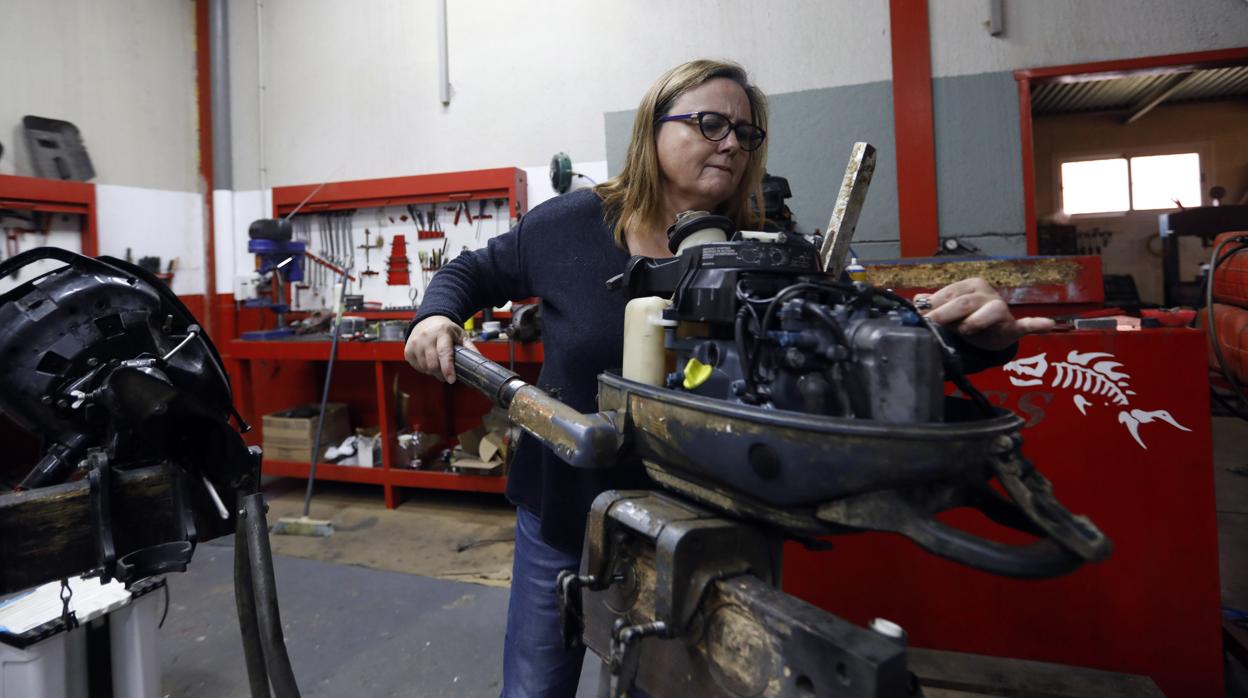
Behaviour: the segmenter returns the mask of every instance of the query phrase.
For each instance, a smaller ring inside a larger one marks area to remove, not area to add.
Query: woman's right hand
[[[441,316],[431,316],[418,323],[413,329],[405,345],[404,356],[407,362],[418,371],[431,375],[448,383],[454,383],[455,379],[453,349],[454,345],[462,345],[476,352],[475,347],[462,327],[447,317]]]

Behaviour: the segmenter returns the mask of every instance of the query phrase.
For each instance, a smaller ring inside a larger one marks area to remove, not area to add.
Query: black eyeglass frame
[[[736,132],[738,142],[743,151],[752,152],[762,146],[766,137],[766,131],[754,124],[747,122],[734,122],[722,113],[711,111],[701,111],[690,113],[664,116],[657,119],[656,124],[672,121],[688,121],[696,119],[699,131],[704,138],[713,142],[725,140],[730,132]],[[729,126],[719,138],[715,138],[709,135],[704,125],[704,117],[713,115],[723,119]],[[754,133],[758,134],[757,142],[749,148]],[[742,128],[746,129],[747,137],[743,137],[741,132]]]

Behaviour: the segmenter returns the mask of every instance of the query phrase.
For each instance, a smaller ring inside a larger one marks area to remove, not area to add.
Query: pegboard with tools
[[[406,309],[414,307],[437,272],[462,252],[483,247],[490,238],[509,230],[527,210],[525,173],[517,167],[487,170],[274,188],[274,216],[283,216],[298,209],[292,218],[294,239],[307,245],[307,273],[303,281],[290,289],[292,307],[297,310],[316,310],[333,306],[338,290],[339,270],[350,269],[347,295],[363,297],[365,310]]]

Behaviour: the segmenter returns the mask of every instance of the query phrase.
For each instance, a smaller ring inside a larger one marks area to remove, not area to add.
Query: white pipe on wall
[[[255,7],[257,66],[257,151],[259,186],[260,191],[264,191],[267,187],[267,169],[265,163],[265,134],[264,107],[265,95],[264,68],[263,17],[262,10],[263,4],[260,0],[256,0]]]
[[[445,106],[450,104],[451,96],[451,87],[449,79],[448,33],[447,22],[447,0],[437,0],[437,13],[436,26],[438,33],[438,59],[439,93],[441,103]]]
[[[998,37],[1004,33],[1004,11],[1003,4],[1004,0],[989,0],[989,12],[988,31],[991,36]]]

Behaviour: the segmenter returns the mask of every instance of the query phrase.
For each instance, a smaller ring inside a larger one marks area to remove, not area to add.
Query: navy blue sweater
[[[622,272],[630,255],[614,243],[611,228],[604,219],[600,198],[590,190],[578,190],[550,200],[532,209],[513,230],[490,240],[484,249],[460,254],[433,278],[421,303],[416,321],[439,314],[461,323],[480,309],[534,296],[540,296],[545,359],[537,386],[581,412],[597,411],[597,374],[622,366],[624,293],[607,291],[605,281]],[[507,486],[507,498],[540,517],[544,540],[566,552],[580,552],[589,507],[596,496],[607,489],[632,489],[652,487],[638,462],[603,470],[573,469],[527,434],[523,435],[512,463]]]
[[[597,374],[622,366],[624,293],[607,291],[605,281],[623,271],[630,254],[615,244],[598,196],[589,190],[580,190],[554,198],[532,209],[513,230],[490,240],[484,249],[460,254],[432,279],[413,323],[440,314],[461,324],[480,309],[534,296],[540,296],[545,359],[537,386],[581,412],[597,411]],[[574,469],[525,433],[513,459],[507,487],[507,498],[540,517],[544,540],[567,552],[579,553],[591,502],[606,489],[635,489],[652,487],[639,462],[627,463],[608,470]],[[1003,363],[1013,357],[1016,346],[1000,352],[981,352],[963,343],[954,333],[945,331],[946,340],[959,350],[969,371]]]

